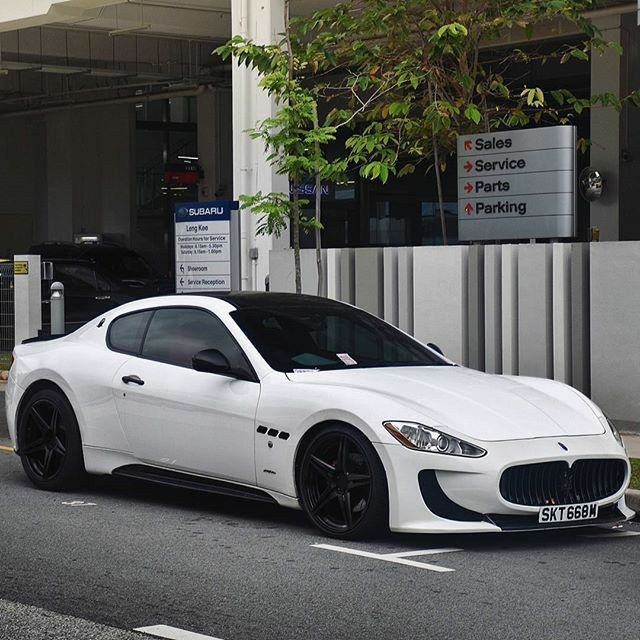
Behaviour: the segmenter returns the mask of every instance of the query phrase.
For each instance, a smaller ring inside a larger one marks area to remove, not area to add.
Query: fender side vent
[[[263,434],[267,432],[267,427],[263,426],[259,426],[257,429],[257,432],[261,434]]]
[[[283,440],[287,440],[290,436],[290,434],[286,432],[280,432],[279,436],[278,437]]]

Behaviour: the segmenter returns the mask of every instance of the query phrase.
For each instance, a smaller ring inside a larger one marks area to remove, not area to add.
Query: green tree
[[[309,70],[309,62],[305,57],[307,50],[294,35],[289,18],[289,1],[285,5],[285,32],[283,38],[275,45],[259,45],[238,35],[215,51],[225,59],[233,56],[238,62],[259,71],[260,85],[274,100],[277,109],[274,115],[260,122],[247,133],[254,139],[263,140],[269,160],[279,174],[288,176],[292,193],[244,194],[240,196],[241,207],[259,216],[257,234],[279,236],[291,224],[293,239],[296,293],[301,293],[302,287],[300,260],[300,233],[315,230],[318,271],[318,293],[323,292],[320,232],[322,228],[321,217],[321,180],[335,180],[346,169],[346,161],[338,159],[330,162],[325,155],[326,145],[335,140],[336,126],[319,123],[317,95],[314,86],[305,82],[305,75]],[[299,186],[309,180],[316,181],[315,212],[313,216],[304,215],[303,208],[309,201],[300,197]]]
[[[447,243],[441,175],[455,149],[458,135],[524,126],[534,123],[569,123],[575,115],[592,106],[620,108],[625,100],[640,104],[638,91],[623,98],[610,93],[580,98],[567,89],[552,90],[548,96],[540,86],[529,86],[520,79],[509,79],[509,69],[517,65],[564,64],[571,60],[586,61],[612,47],[621,54],[619,45],[606,41],[585,14],[592,4],[587,0],[350,0],[297,21],[294,26],[301,40],[306,39],[306,58],[314,69],[320,95],[334,104],[327,121],[331,125],[358,124],[346,142],[349,163],[358,169],[362,177],[386,182],[390,175],[402,176],[414,172],[419,165],[435,173],[443,238]],[[578,44],[556,43],[539,53],[524,45],[552,21],[564,21],[581,34]],[[508,45],[508,34],[525,43],[520,46]]]

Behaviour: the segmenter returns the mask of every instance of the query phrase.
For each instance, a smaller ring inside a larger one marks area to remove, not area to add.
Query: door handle
[[[122,377],[122,381],[126,384],[132,383],[137,385],[142,386],[145,384],[144,382],[139,376],[135,375],[127,375]]]

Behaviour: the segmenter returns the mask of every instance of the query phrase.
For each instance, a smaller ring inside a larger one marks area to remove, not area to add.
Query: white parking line
[[[393,553],[389,554],[380,554],[327,544],[315,544],[311,546],[316,548],[369,558],[393,563],[442,573],[455,571],[454,569],[405,559],[404,555],[409,556],[428,555],[461,551],[461,549],[452,548]]]
[[[439,549],[418,550],[406,552],[399,552],[397,553],[383,554],[387,557],[394,558],[400,558],[413,557],[425,555],[434,555],[444,553],[448,553],[462,551],[462,549],[456,548],[437,548]]]
[[[170,639],[171,640],[220,640],[220,639],[200,634],[165,625],[156,625],[154,626],[142,627],[134,629],[134,631],[146,634],[154,637]]]

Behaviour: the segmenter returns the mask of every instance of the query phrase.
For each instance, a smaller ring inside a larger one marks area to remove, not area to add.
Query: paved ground
[[[53,494],[36,491],[27,483],[15,454],[0,452],[0,639],[88,638],[130,638],[119,631],[162,624],[228,640],[275,638],[282,640],[305,638],[369,640],[380,638],[496,639],[637,638],[640,634],[640,618],[637,612],[640,564],[640,524],[627,524],[623,533],[596,529],[559,533],[446,537],[393,535],[374,542],[337,544],[316,534],[300,513],[264,505],[96,478],[82,493]],[[434,551],[453,548],[459,550],[408,556],[404,561],[422,563],[412,566],[342,552],[346,550],[380,554]],[[338,549],[318,548],[316,544],[335,545]]]
[[[269,506],[135,484],[109,478],[94,478],[82,493],[48,494],[34,490],[24,477],[17,456],[0,449],[0,640],[82,639],[125,640],[142,637],[131,630],[161,624],[226,640],[275,638],[279,640],[320,639],[434,638],[458,640],[596,638],[640,637],[640,617],[637,611],[640,583],[640,523],[630,523],[618,531],[595,529],[555,533],[443,537],[391,535],[369,543],[337,543],[317,535],[300,513]],[[640,455],[640,438],[627,438],[627,445]],[[0,423],[0,444],[5,444],[3,427]]]

